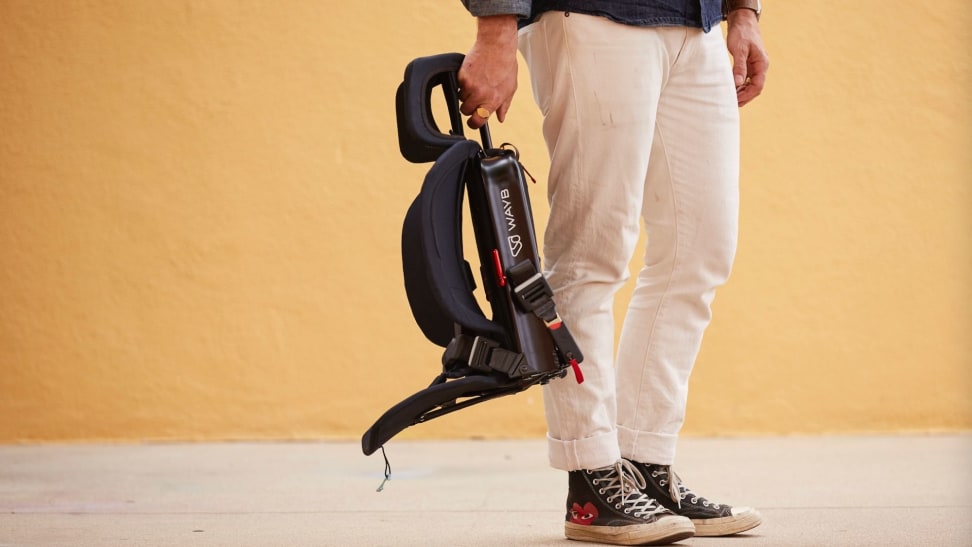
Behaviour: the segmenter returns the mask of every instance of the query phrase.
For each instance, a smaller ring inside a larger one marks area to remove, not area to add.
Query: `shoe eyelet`
[[[659,481],[659,484],[662,486],[666,486],[667,482],[667,481],[663,479],[664,480]]]
[[[620,510],[622,508],[622,504],[619,503],[615,505],[615,508]]]
[[[605,493],[605,489],[600,489],[598,490],[599,494],[604,495]]]
[[[630,508],[626,508],[625,510],[624,508],[624,513],[626,514],[630,514],[631,512]]]

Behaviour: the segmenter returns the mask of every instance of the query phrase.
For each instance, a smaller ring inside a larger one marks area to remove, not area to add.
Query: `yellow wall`
[[[440,350],[424,340],[410,315],[400,281],[399,224],[428,167],[406,164],[395,143],[393,93],[406,63],[415,56],[467,49],[475,26],[456,0],[354,2],[294,1],[4,0],[0,2],[0,441],[121,439],[356,438],[384,409],[426,383],[437,371]],[[762,25],[773,63],[765,96],[744,110],[742,238],[733,280],[719,293],[692,387],[686,434],[753,434],[964,429],[972,427],[970,318],[972,267],[970,99],[972,95],[972,11],[965,0],[921,4],[903,0],[818,1],[808,10],[803,2],[768,2]],[[539,389],[414,428],[408,436],[537,436],[544,432]],[[535,175],[547,169],[525,69],[508,123],[493,129],[497,139],[516,142]],[[545,211],[542,176],[534,194],[540,229]]]

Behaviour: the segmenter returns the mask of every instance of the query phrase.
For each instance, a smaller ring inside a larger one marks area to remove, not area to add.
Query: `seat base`
[[[539,383],[544,383],[556,377],[562,377],[567,373],[565,369],[523,378],[511,379],[493,375],[472,375],[450,380],[438,380],[432,385],[414,394],[387,410],[365,433],[362,438],[362,449],[365,455],[371,455],[389,440],[407,427],[483,402],[502,396],[515,394]]]

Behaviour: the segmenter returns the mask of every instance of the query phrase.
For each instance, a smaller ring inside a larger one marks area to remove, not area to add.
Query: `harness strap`
[[[583,377],[578,364],[583,358],[580,350],[572,336],[556,310],[553,298],[553,291],[546,279],[529,260],[525,260],[510,268],[508,278],[512,285],[514,295],[517,301],[525,310],[533,313],[545,323],[554,341],[558,355],[563,363],[569,363],[573,369],[578,383],[583,383]]]
[[[475,370],[487,372],[498,371],[512,378],[520,376],[527,362],[523,354],[504,349],[496,341],[480,336],[472,336],[461,334],[457,334],[448,345],[442,359],[445,370],[458,366],[467,366]]]

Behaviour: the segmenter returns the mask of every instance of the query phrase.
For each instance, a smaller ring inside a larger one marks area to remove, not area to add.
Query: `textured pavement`
[[[380,454],[363,457],[357,443],[316,442],[107,445],[0,445],[0,546],[204,545],[235,546],[401,545],[432,546],[582,545],[562,538],[566,474],[547,467],[544,441],[392,441],[387,447],[393,475],[382,492],[377,492],[385,466]],[[756,507],[763,513],[764,524],[748,533],[728,538],[694,538],[678,544],[708,547],[762,545],[883,545],[972,546],[972,434],[720,439],[688,438],[680,441],[677,470],[687,486],[713,500]]]

